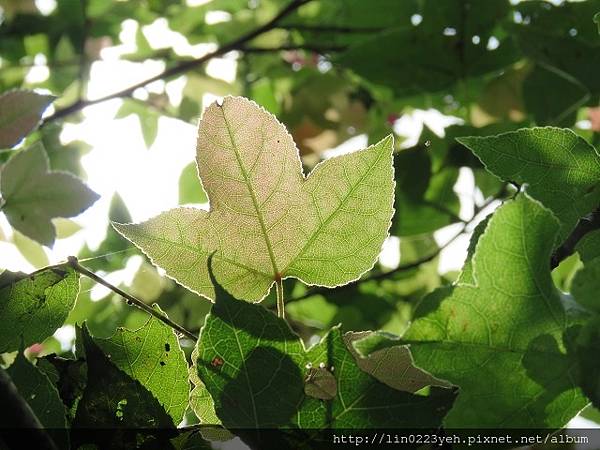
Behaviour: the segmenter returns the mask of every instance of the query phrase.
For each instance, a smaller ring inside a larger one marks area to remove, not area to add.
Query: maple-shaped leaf
[[[476,231],[477,244],[470,247],[470,259],[456,285],[440,288],[424,298],[415,311],[415,319],[400,343],[409,344],[417,367],[460,387],[460,391],[453,408],[444,420],[447,427],[494,428],[526,427],[533,428],[561,428],[589,402],[577,386],[576,359],[567,351],[573,344],[573,333],[577,326],[576,321],[561,302],[560,293],[553,285],[549,266],[550,256],[561,225],[551,212],[526,194],[519,194],[516,198],[502,205],[485,224]]]
[[[41,143],[37,143],[15,154],[3,167],[0,174],[0,193],[2,197],[0,201],[1,208],[12,226],[26,236],[46,246],[52,246],[56,237],[56,231],[51,219],[58,217],[73,217],[83,212],[100,197],[79,179],[69,173],[60,171],[51,171],[47,154]]]
[[[206,109],[198,130],[197,162],[200,176],[211,207],[210,211],[179,207],[139,224],[114,224],[116,230],[136,245],[170,276],[186,287],[209,298],[214,298],[214,289],[207,271],[208,256],[215,252],[213,267],[217,279],[236,298],[252,301],[263,299],[274,282],[286,277],[295,277],[308,284],[334,287],[355,280],[372,267],[387,236],[393,211],[394,186],[392,160],[393,141],[391,136],[366,149],[322,162],[305,178],[298,151],[292,138],[277,119],[253,102],[242,97],[226,97],[221,104],[214,103]]]

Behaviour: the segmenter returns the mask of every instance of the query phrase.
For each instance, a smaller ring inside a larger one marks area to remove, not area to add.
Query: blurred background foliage
[[[415,303],[434,288],[454,281],[464,259],[469,234],[477,223],[515,190],[485,171],[473,154],[454,140],[460,136],[489,135],[530,126],[570,127],[597,147],[600,143],[600,36],[593,15],[600,11],[600,0],[573,1],[443,0],[151,0],[0,0],[0,92],[21,88],[57,96],[38,128],[19,148],[41,139],[47,151],[52,169],[68,171],[86,180],[103,198],[79,219],[54,219],[58,239],[53,249],[44,247],[10,227],[3,218],[0,229],[0,264],[5,269],[30,271],[76,254],[83,264],[148,303],[157,302],[172,320],[197,333],[211,304],[166,278],[108,225],[108,219],[123,223],[144,218],[175,204],[204,204],[208,201],[197,176],[193,154],[194,128],[203,110],[214,99],[228,94],[248,96],[277,116],[286,125],[298,145],[306,171],[325,158],[372,143],[393,132],[396,136],[396,214],[380,262],[359,282],[332,291],[306,287],[290,279],[285,282],[288,316],[294,328],[308,342],[314,342],[321,332],[340,322],[344,330],[384,329],[399,333],[406,327]],[[41,354],[71,351],[75,324],[85,320],[95,336],[112,336],[117,326],[139,327],[147,318],[111,293],[83,278],[81,293],[66,325],[55,336],[29,350]],[[136,176],[145,169],[127,159],[133,145],[149,149],[140,158],[154,160],[157,177],[140,186]],[[557,287],[567,292],[574,273],[581,266],[577,253],[561,263],[552,274]],[[98,134],[115,136],[122,143],[110,151],[98,144]],[[121,185],[128,182],[147,195],[143,205]],[[15,150],[0,150],[0,164],[6,161]],[[274,307],[273,292],[264,305]],[[123,121],[125,128],[109,128]]]

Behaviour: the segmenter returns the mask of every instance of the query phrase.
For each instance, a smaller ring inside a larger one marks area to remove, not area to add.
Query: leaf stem
[[[285,306],[284,301],[283,282],[281,277],[276,278],[276,289],[277,303],[277,307],[278,317],[285,319]]]
[[[68,259],[68,265],[81,274],[106,287],[126,299],[128,304],[132,304],[136,306],[140,309],[156,318],[175,330],[193,341],[197,341],[199,337],[172,321],[167,317],[135,297],[118,288],[81,265],[75,256],[70,256]]]

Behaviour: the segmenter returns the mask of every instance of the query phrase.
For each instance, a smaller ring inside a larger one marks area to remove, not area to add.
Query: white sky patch
[[[346,154],[351,153],[358,150],[368,148],[368,136],[365,134],[361,134],[351,138],[334,148],[324,151],[322,155],[325,159]]]
[[[164,18],[159,18],[149,25],[143,27],[144,34],[148,42],[153,49],[157,49],[172,48],[176,54],[183,56],[190,56],[194,58],[198,58],[203,56],[211,51],[213,51],[218,47],[213,43],[203,43],[191,45],[184,36],[170,29],[168,25],[168,21]]]
[[[396,236],[390,236],[383,242],[382,250],[379,256],[379,262],[385,269],[392,270],[397,268],[400,262],[400,238]]]
[[[208,11],[205,15],[205,23],[208,25],[212,25],[224,22],[230,21],[232,17],[230,13],[223,11],[215,10],[217,11]]]
[[[466,167],[461,167],[459,170],[459,175],[456,183],[453,189],[460,200],[460,208],[459,217],[463,220],[467,221],[471,219],[474,213],[474,202],[476,185],[473,173],[471,169]]]
[[[65,325],[56,330],[53,336],[57,339],[61,346],[62,351],[68,351],[73,348],[76,335],[75,327],[72,325]]]
[[[202,104],[205,109],[207,107],[214,102],[222,103],[223,99],[223,96],[219,96],[211,93],[207,93],[203,95],[202,100]]]
[[[135,36],[138,26],[137,22],[132,19],[127,19],[121,23],[121,30],[119,37],[121,44],[115,46],[104,48],[100,51],[100,55],[103,60],[109,60],[116,61],[122,54],[132,53],[136,51]],[[92,81],[93,77],[89,79]]]
[[[461,269],[467,256],[467,251],[470,239],[470,234],[463,234],[457,238],[441,251],[439,258],[439,265],[438,272],[442,274],[452,271]],[[434,232],[434,238],[439,246],[445,246],[461,229],[463,224],[457,223],[442,228]]]
[[[401,144],[401,148],[407,148],[416,145],[423,128],[423,125],[427,125],[433,132],[439,136],[444,136],[444,129],[451,125],[458,124],[462,124],[463,120],[457,117],[445,115],[438,111],[433,109],[424,110],[416,109],[410,113],[402,115],[393,125],[394,133],[407,139]]]
[[[178,204],[178,178],[183,167],[194,159],[195,154],[196,132],[195,127],[180,121],[164,117],[159,118],[159,131],[153,147],[147,150],[143,142],[138,119],[134,115],[122,119],[110,121],[111,134],[94,127],[88,133],[94,133],[95,150],[82,157],[82,164],[89,175],[88,182],[91,188],[105,197],[112,197],[112,192],[118,191],[127,205],[134,221],[146,220],[155,215]]]
[[[600,429],[600,424],[592,421],[580,416],[576,416],[567,423],[566,428],[571,429]],[[579,450],[593,450],[597,448],[594,443],[590,446],[583,444],[579,444],[575,447]],[[570,435],[588,436],[590,435],[585,433],[578,434],[575,430],[575,432],[568,431]]]
[[[183,90],[187,82],[187,76],[181,76],[165,84],[165,90],[169,98],[170,103],[175,107],[179,107],[183,98]]]
[[[503,203],[497,199],[479,212],[464,234],[460,236],[453,241],[445,248],[440,253],[439,267],[438,271],[442,274],[452,271],[457,271],[461,270],[466,258],[472,232],[477,225]],[[440,247],[449,242],[462,228],[462,224],[459,223],[448,226],[436,231],[433,236]],[[468,220],[473,216],[469,215]]]
[[[233,54],[229,54],[222,58],[213,58],[206,64],[206,73],[210,76],[214,78],[223,80],[229,83],[233,83],[236,79],[237,63]]]
[[[141,63],[126,61],[97,61],[92,64],[91,69],[91,78],[88,89],[88,96],[91,100],[128,88],[134,84],[145,80],[153,76],[161,73],[165,67],[165,63],[161,61],[151,60],[147,60]]]
[[[34,60],[34,65],[30,69],[27,74],[25,78],[25,82],[32,84],[40,83],[48,79],[50,74],[49,68],[46,66],[47,62],[46,56],[42,53],[35,55]]]
[[[0,254],[1,268],[15,272],[20,271],[28,273],[35,269],[21,254],[17,248],[12,244],[8,242],[0,241]]]
[[[57,4],[56,0],[35,0],[35,4],[41,14],[46,16],[51,14],[55,9],[57,5]]]

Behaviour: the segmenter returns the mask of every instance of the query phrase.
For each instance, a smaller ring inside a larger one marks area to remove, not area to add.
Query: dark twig
[[[0,413],[0,442],[3,442],[2,435],[2,429],[15,431],[22,430],[22,432],[16,433],[9,433],[4,439],[11,436],[18,437],[19,447],[24,448],[50,449],[55,450],[58,448],[48,434],[44,431],[41,423],[29,405],[19,393],[16,387],[7,373],[0,367],[0,396],[2,407],[2,413]],[[9,441],[7,443],[11,449],[11,444],[17,444]]]
[[[156,75],[124,89],[93,100],[79,100],[47,117],[42,123],[42,127],[46,124],[76,112],[88,106],[104,102],[112,99],[131,96],[135,90],[142,88],[155,81],[171,78],[184,73],[203,64],[211,59],[242,48],[246,43],[260,35],[276,27],[277,23],[297,9],[312,0],[293,0],[270,20],[264,24],[223,46],[199,58],[182,62]]]
[[[349,34],[358,33],[363,34],[383,31],[387,28],[379,27],[347,27],[331,25],[317,25],[295,24],[286,24],[276,27],[287,30],[305,31],[319,33],[330,33]]]
[[[140,309],[156,318],[183,335],[194,341],[198,341],[198,336],[197,336],[184,328],[180,325],[172,321],[167,317],[135,297],[118,288],[84,267],[80,265],[76,257],[72,256],[68,258],[68,265],[81,274],[104,286],[126,299],[128,304],[132,304],[136,306]]]
[[[347,48],[345,46],[337,45],[321,45],[302,44],[298,45],[284,45],[276,47],[243,47],[238,50],[248,53],[266,53],[282,51],[286,51],[303,50],[312,52],[320,54],[331,52],[338,52],[343,51]]]
[[[575,252],[575,248],[577,244],[587,233],[600,228],[600,207],[599,207],[589,215],[579,220],[578,224],[567,238],[554,252],[551,257],[550,265],[551,269],[556,268],[560,263],[562,261]]]

